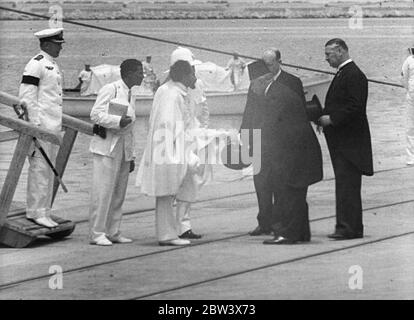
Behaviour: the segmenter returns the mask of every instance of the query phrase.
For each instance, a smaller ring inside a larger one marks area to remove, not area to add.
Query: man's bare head
[[[268,49],[267,49],[263,52],[262,59],[271,73],[275,75],[279,72],[280,69],[281,57],[280,51],[274,48],[270,48]]]

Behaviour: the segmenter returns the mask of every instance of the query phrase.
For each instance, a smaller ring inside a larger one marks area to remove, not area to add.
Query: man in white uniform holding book
[[[133,59],[123,61],[120,67],[121,79],[106,85],[100,90],[90,115],[92,121],[106,129],[106,138],[104,139],[97,135],[93,136],[90,146],[90,150],[93,154],[93,178],[90,211],[90,244],[108,246],[114,243],[131,243],[131,239],[121,236],[120,227],[122,216],[121,208],[125,198],[129,173],[135,169],[135,155],[133,126],[135,119],[135,102],[131,100],[131,88],[136,85],[140,85],[143,78],[143,70],[141,61]]]

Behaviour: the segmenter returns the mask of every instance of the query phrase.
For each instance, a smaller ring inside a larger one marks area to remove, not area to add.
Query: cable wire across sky
[[[62,22],[63,22],[88,28],[92,28],[97,30],[115,33],[133,37],[165,43],[180,46],[216,53],[232,56],[235,54],[232,52],[224,51],[186,43],[168,40],[144,35],[135,33],[127,32],[120,30],[103,27],[77,21],[62,18]],[[49,20],[51,17],[30,12],[18,10],[10,8],[0,6],[0,10],[2,10],[39,18]],[[307,67],[285,63],[281,63],[281,65],[288,67],[304,70],[331,75],[335,75],[335,73],[329,71]],[[368,79],[369,82],[396,87],[404,87],[400,84],[371,79]],[[260,58],[241,54],[239,54],[240,57],[253,60],[260,60]]]

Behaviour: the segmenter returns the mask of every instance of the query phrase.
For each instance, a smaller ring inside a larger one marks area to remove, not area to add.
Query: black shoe
[[[294,244],[298,241],[296,241],[286,238],[280,236],[272,239],[266,240],[262,243],[264,244],[277,245],[290,244]]]
[[[191,229],[187,231],[180,235],[179,238],[184,239],[198,239],[202,238],[202,235],[197,234],[193,233]]]
[[[259,226],[257,227],[252,231],[248,233],[250,234],[248,235],[253,236],[267,235],[271,234],[271,230],[267,230],[262,228],[262,227]]]
[[[328,235],[328,238],[335,240],[348,240],[352,239],[363,238],[363,235],[359,234],[354,236],[350,236],[338,233],[333,233]]]

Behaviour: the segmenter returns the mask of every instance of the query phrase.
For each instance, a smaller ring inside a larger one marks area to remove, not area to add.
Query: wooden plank
[[[5,225],[1,226],[0,227],[0,243],[4,244],[11,247],[18,248],[23,248],[27,246],[36,240],[36,236],[27,232],[23,232],[23,231],[16,228],[12,227],[7,223]]]
[[[50,236],[54,234],[63,234],[61,233],[68,235],[74,231],[75,225],[74,223],[70,221],[65,221],[67,222],[60,223],[58,227],[52,228],[34,228],[36,227],[30,228],[26,228],[26,232],[30,232],[32,234],[36,236]]]
[[[89,135],[93,135],[93,124],[87,122],[65,114],[63,114],[62,117],[62,125],[76,130]],[[21,103],[20,99],[12,95],[0,91],[0,103],[4,104],[11,107],[14,105],[20,105]],[[37,138],[41,139],[40,137]]]
[[[29,234],[34,237],[43,236],[49,236],[55,234],[69,234],[74,231],[75,225],[72,221],[60,219],[52,219],[60,224],[56,227],[52,228],[48,228],[37,224],[32,221],[28,220],[25,216],[22,216],[17,219],[8,220],[3,227],[15,230],[23,234]]]
[[[60,146],[62,142],[62,138],[54,133],[48,130],[40,128],[29,122],[20,119],[14,118],[4,115],[0,115],[0,125],[2,125],[20,132],[30,136],[38,138],[38,139],[47,141]]]
[[[0,196],[0,227],[4,224],[11,205],[21,172],[22,171],[27,154],[32,143],[32,137],[24,134],[21,134],[18,141],[6,178],[4,182]]]
[[[5,142],[13,140],[18,139],[19,135],[19,132],[13,130],[9,130],[11,131],[0,132],[0,143],[3,142]]]
[[[8,217],[7,221],[9,224],[13,224],[22,229],[25,229],[33,227],[33,222],[27,219],[24,214],[24,220],[21,216],[18,218],[9,219]]]
[[[8,219],[11,217],[21,214],[25,214],[26,206],[27,205],[23,202],[17,202],[13,201],[9,210]]]
[[[7,220],[0,228],[0,243],[2,243],[12,247],[22,248],[27,246],[35,241],[38,236],[47,236],[53,239],[61,239],[70,235],[75,230],[75,223],[69,220],[66,220],[52,214],[52,219],[60,224],[54,228],[48,228],[41,226],[26,218],[25,214],[21,214],[19,215]]]
[[[64,172],[66,168],[72,149],[78,133],[75,129],[67,128],[66,129],[63,139],[62,145],[60,146],[58,154],[57,154],[55,167],[60,176],[63,177]],[[54,180],[52,200],[52,205],[53,205],[57,191],[60,185],[56,178]]]
[[[21,104],[20,99],[19,99],[16,97],[7,93],[3,92],[0,91],[0,103],[10,106],[16,105],[20,105]]]
[[[93,135],[93,124],[87,122],[65,114],[63,114],[62,117],[62,125],[65,127],[77,130],[78,131],[89,135]]]

